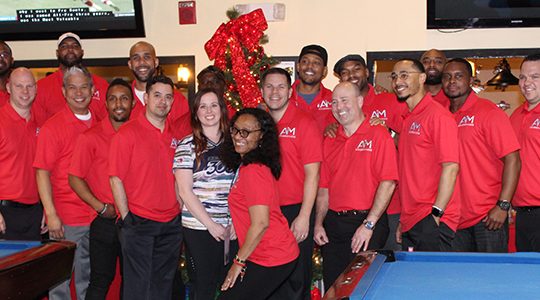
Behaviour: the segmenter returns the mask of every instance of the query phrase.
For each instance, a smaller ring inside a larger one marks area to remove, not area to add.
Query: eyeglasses
[[[0,58],[4,59],[9,58],[11,57],[11,53],[7,52],[0,52]]]
[[[247,138],[250,134],[254,132],[261,131],[261,129],[253,130],[239,129],[233,126],[231,127],[230,128],[230,132],[233,137],[237,135],[238,133],[243,138]]]
[[[415,73],[421,73],[423,72],[416,71],[406,72],[408,71],[403,71],[398,74],[394,73],[392,73],[389,77],[392,81],[396,81],[399,77],[400,80],[406,80],[409,78],[410,74]]]

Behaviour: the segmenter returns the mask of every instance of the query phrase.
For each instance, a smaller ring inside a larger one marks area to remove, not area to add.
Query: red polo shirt
[[[461,216],[458,230],[478,224],[497,203],[502,186],[502,176],[504,165],[501,158],[519,149],[519,145],[507,115],[499,108],[489,100],[478,98],[475,93],[471,92],[463,105],[454,115],[458,128],[460,171],[457,184],[461,193]]]
[[[297,108],[294,104],[289,103],[285,113],[277,124],[279,136],[281,159],[283,171],[278,181],[278,187],[280,198],[280,205],[282,206],[302,203],[304,191],[304,178],[305,180],[304,165],[322,161],[322,137],[315,121],[311,115],[307,112]]]
[[[437,94],[433,96],[432,95],[433,100],[434,100],[440,104],[445,108],[449,108],[450,104],[450,99],[447,97],[442,88],[441,88]]]
[[[512,204],[517,207],[524,206],[540,206],[540,176],[538,176],[540,168],[540,104],[530,111],[528,102],[526,102],[516,109],[513,113],[510,118],[511,123],[516,134],[521,147],[520,155],[522,163],[521,171],[519,180]]]
[[[140,114],[121,127],[117,134],[113,137],[109,153],[109,175],[118,177],[122,180],[127,197],[129,210],[138,216],[159,222],[168,222],[175,218],[180,212],[180,207],[176,197],[174,177],[172,169],[174,154],[178,140],[174,138],[168,120],[165,124],[165,128],[162,132],[148,121],[145,114]]]
[[[321,174],[320,187],[329,189],[329,209],[334,211],[353,210],[367,210],[371,209],[378,186],[381,181],[398,179],[396,150],[393,140],[387,130],[381,126],[371,126],[367,117],[353,135],[347,137],[341,125],[338,129],[336,138],[326,138],[324,142],[324,155]]]
[[[79,177],[85,180],[93,193],[101,202],[115,205],[111,189],[108,173],[108,159],[110,144],[112,139],[116,133],[108,117],[78,137],[74,150],[69,170],[69,174]]]
[[[406,102],[399,102],[394,94],[388,93],[383,93],[376,95],[372,86],[368,85],[369,90],[364,99],[364,103],[362,109],[367,119],[378,118],[384,121],[389,128],[398,133],[400,132],[404,116],[408,113]]]
[[[174,90],[174,100],[172,105],[171,110],[168,116],[168,119],[174,122],[185,114],[189,114],[189,108],[188,101],[184,95],[176,90]],[[136,101],[135,105],[132,110],[131,114],[132,118],[144,113],[145,111],[144,99],[139,99],[135,91],[135,81],[132,81],[132,87],[133,95]]]
[[[405,118],[399,141],[399,162],[400,194],[402,210],[400,220],[403,232],[410,230],[416,223],[431,213],[432,207],[436,199],[442,168],[442,163],[449,162],[458,163],[459,152],[458,147],[457,126],[450,112],[434,101],[428,92],[414,109]],[[459,199],[455,191],[445,210],[444,214],[441,220],[443,222],[455,231],[459,221]]]
[[[33,105],[35,108],[43,112],[45,120],[41,120],[42,123],[59,111],[66,105],[66,100],[62,93],[63,79],[64,74],[60,68],[56,72],[37,81],[37,93],[35,101]],[[106,101],[106,95],[108,84],[103,78],[92,74],[92,78],[95,90],[89,107],[92,111],[97,121],[107,117],[107,113],[105,105]]]
[[[0,90],[0,106],[1,108],[4,104],[8,103],[10,98],[10,94],[6,91],[2,90]]]
[[[38,139],[36,156],[34,162],[33,167],[49,171],[52,190],[53,201],[58,214],[64,224],[74,226],[82,226],[89,225],[95,216],[95,211],[85,204],[70,187],[68,181],[68,171],[75,143],[79,135],[80,135],[90,127],[86,123],[76,118],[67,104],[64,108],[57,113],[46,122],[40,130]],[[94,123],[95,120],[93,116],[90,122]]]
[[[328,125],[336,122],[336,121],[332,114],[332,91],[324,87],[322,83],[321,83],[319,88],[319,92],[316,96],[311,104],[309,104],[298,94],[297,87],[301,81],[296,80],[292,86],[293,91],[291,96],[291,100],[300,108],[308,112],[312,115],[322,132],[326,127]]]
[[[0,199],[7,200],[12,200],[20,203],[29,204],[35,204],[39,202],[39,199],[36,182],[35,171],[32,167],[33,160],[35,155],[38,130],[33,113],[29,121],[20,116],[9,103],[4,105],[0,109]]]
[[[240,247],[244,244],[251,221],[249,213],[249,207],[257,205],[269,206],[269,225],[263,236],[255,249],[247,259],[262,266],[270,267],[282,265],[290,262],[297,258],[299,254],[299,248],[285,218],[280,210],[277,183],[269,168],[260,164],[248,164],[250,165],[240,167],[237,178],[230,191],[229,196],[229,207],[233,222],[239,241]]]

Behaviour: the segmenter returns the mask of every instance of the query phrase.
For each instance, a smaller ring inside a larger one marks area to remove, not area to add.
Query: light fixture
[[[514,76],[511,72],[510,66],[507,60],[504,57],[495,68],[494,71],[495,76],[487,82],[487,85],[496,86],[496,89],[500,89],[504,91],[508,85],[518,85],[519,79]]]
[[[177,79],[179,84],[187,84],[191,75],[189,68],[184,65],[179,65],[177,69]]]

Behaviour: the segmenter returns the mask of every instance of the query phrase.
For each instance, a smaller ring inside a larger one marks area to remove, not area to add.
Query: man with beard
[[[116,228],[116,222],[117,214],[110,186],[108,172],[108,157],[111,140],[119,129],[129,118],[134,102],[132,91],[130,85],[122,79],[114,79],[108,87],[106,106],[110,116],[87,131],[79,137],[74,149],[69,170],[69,185],[85,203],[98,213],[90,225],[90,282],[85,299],[105,299],[110,286],[115,276],[117,258],[121,255],[120,244]]]
[[[132,84],[133,92],[136,102],[132,112],[133,118],[144,112],[145,107],[144,96],[148,80],[156,75],[157,68],[159,64],[159,60],[156,56],[155,48],[150,43],[143,41],[139,41],[130,48],[128,66],[132,72],[135,78]],[[173,123],[185,114],[189,112],[188,100],[179,92],[175,90],[174,93],[174,101],[168,117]]]
[[[57,42],[58,47],[56,53],[59,64],[58,70],[52,74],[44,78],[40,79],[37,83],[38,91],[34,105],[44,114],[43,120],[38,120],[38,125],[42,124],[50,117],[64,108],[66,104],[66,100],[62,92],[62,85],[64,73],[66,70],[74,66],[81,67],[84,51],[79,36],[71,32],[67,32],[60,36]],[[94,88],[94,93],[91,98],[90,107],[95,115],[96,120],[101,120],[107,116],[105,105],[108,83],[102,78],[96,75],[92,75],[92,79]]]
[[[328,55],[326,49],[319,45],[309,45],[302,48],[297,64],[297,73],[299,78],[293,83],[291,99],[297,106],[306,111],[310,112],[317,122],[321,131],[325,129],[327,125],[336,122],[331,113],[332,92],[322,84],[322,80],[326,77],[328,68],[327,67]]]
[[[40,130],[37,145],[36,155],[33,166],[36,170],[36,179],[39,193],[44,210],[51,239],[71,241],[77,243],[73,265],[77,299],[84,299],[89,281],[90,270],[89,247],[89,225],[97,213],[88,206],[84,205],[79,197],[71,188],[68,181],[68,172],[75,143],[78,137],[96,123],[95,113],[89,108],[94,92],[93,80],[91,74],[84,68],[74,66],[64,71],[63,91],[67,104],[57,113],[47,120]],[[70,278],[48,292],[50,300],[70,299]]]
[[[493,103],[488,100],[479,98],[470,87],[472,83],[472,69],[468,61],[461,58],[457,58],[449,60],[444,67],[442,75],[443,91],[450,100],[450,110],[453,114],[458,127],[459,155],[461,168],[456,185],[456,192],[460,192],[461,205],[460,220],[453,244],[453,250],[463,252],[508,252],[508,211],[518,181],[520,168],[519,145],[507,115]]]
[[[14,60],[12,56],[12,51],[8,44],[1,40],[0,41],[0,106],[2,106],[8,102],[10,97],[6,89],[6,85],[8,81],[13,64]]]
[[[448,98],[444,93],[442,86],[442,74],[443,68],[447,60],[446,56],[442,51],[435,49],[431,49],[422,54],[421,59],[423,65],[427,76],[425,84],[425,89],[431,94],[432,98],[442,105],[446,108],[448,108],[450,104],[450,100]]]
[[[395,64],[391,73],[392,85],[398,100],[407,104],[409,113],[404,120],[399,142],[399,172],[401,208],[400,225],[396,234],[397,241],[402,243],[402,249],[407,250],[412,249],[422,251],[449,251],[459,220],[459,198],[453,196],[455,181],[459,169],[457,127],[454,119],[448,110],[439,105],[435,105],[430,94],[425,91],[424,86],[426,75],[424,67],[417,59],[402,59]]]

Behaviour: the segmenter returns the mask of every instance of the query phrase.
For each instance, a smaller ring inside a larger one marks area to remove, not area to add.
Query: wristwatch
[[[444,212],[443,210],[436,206],[433,206],[432,209],[431,214],[436,217],[440,217],[439,218],[443,216]]]
[[[498,200],[497,205],[500,208],[505,211],[509,211],[509,210],[511,206],[510,202],[507,200]]]
[[[374,230],[375,224],[373,221],[368,221],[366,218],[363,222],[365,228],[369,230]]]

